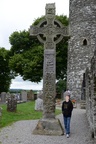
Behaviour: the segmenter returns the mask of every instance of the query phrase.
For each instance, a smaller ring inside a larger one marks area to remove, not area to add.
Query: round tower
[[[96,45],[96,0],[70,0],[70,4],[69,9],[70,12],[69,17],[70,25],[69,23],[70,37],[68,51],[68,58],[67,83],[67,88],[72,92],[72,96],[80,100],[81,98],[81,91],[83,80],[83,75],[86,69],[86,68],[90,66],[90,62],[92,57],[93,56]]]

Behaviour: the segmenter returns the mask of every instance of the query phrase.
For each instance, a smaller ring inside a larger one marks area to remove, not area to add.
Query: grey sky
[[[10,49],[11,45],[9,43],[9,36],[15,31],[21,31],[25,29],[26,30],[28,30],[30,26],[36,18],[40,17],[45,14],[45,7],[46,3],[54,3],[55,1],[56,7],[56,14],[60,15],[63,14],[68,16],[69,14],[69,0],[0,0],[0,47],[5,47],[6,49]],[[16,88],[33,89],[42,89],[42,82],[38,84],[36,84],[26,81],[25,82],[19,77],[16,78],[18,79],[12,80],[11,88]]]

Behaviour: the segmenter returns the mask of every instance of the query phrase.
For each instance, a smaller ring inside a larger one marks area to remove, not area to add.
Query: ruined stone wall
[[[91,61],[91,66],[88,68],[87,69],[85,73],[85,81],[86,85],[85,89],[86,103],[86,108],[87,116],[90,127],[92,137],[96,138],[96,50],[95,53]]]
[[[90,61],[93,55],[96,43],[96,0],[70,0],[70,9],[69,7],[70,13],[69,19],[70,21],[70,26],[69,24],[70,30],[70,37],[68,51],[68,58],[67,83],[67,88],[72,92],[72,96],[80,100],[81,98],[81,89],[83,77],[83,74],[88,66],[90,65]]]

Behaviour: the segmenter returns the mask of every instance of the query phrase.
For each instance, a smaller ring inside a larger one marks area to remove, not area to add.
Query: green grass
[[[36,111],[34,110],[35,104],[35,102],[31,101],[33,102],[29,102],[20,104],[17,105],[17,110],[16,114],[15,112],[7,112],[6,108],[7,108],[6,104],[2,105],[0,105],[0,107],[1,107],[3,108],[2,113],[2,119],[0,121],[0,126],[1,128],[12,124],[13,123],[20,120],[33,120],[42,118],[42,112],[40,111]],[[56,116],[57,115],[61,113],[61,110],[56,110],[55,114],[56,112]]]

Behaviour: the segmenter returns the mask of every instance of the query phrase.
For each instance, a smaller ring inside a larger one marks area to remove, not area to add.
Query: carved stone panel
[[[55,58],[55,51],[53,50],[45,50],[44,53],[44,75],[46,75],[46,73],[55,73],[56,69]]]
[[[55,88],[55,74],[46,73],[48,74],[44,75],[44,79],[43,88],[44,89],[43,92],[44,90],[43,97],[44,103],[43,101],[44,105],[44,113],[43,117],[46,118],[55,118],[55,93],[56,95]]]

